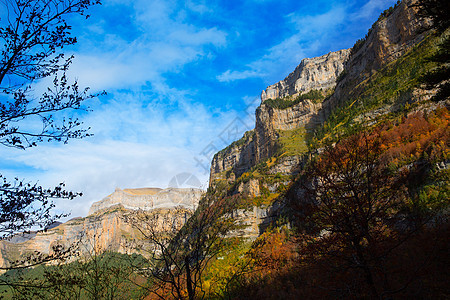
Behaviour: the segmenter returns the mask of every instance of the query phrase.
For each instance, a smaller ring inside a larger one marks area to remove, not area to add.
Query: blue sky
[[[185,172],[194,174],[206,188],[209,164],[213,154],[254,127],[254,109],[259,103],[259,95],[265,87],[285,78],[304,58],[318,56],[352,46],[357,39],[363,37],[382,11],[395,3],[395,0],[345,1],[316,0],[312,1],[250,0],[234,1],[104,0],[102,5],[90,9],[91,18],[73,17],[70,21],[79,43],[65,50],[76,56],[70,71],[71,78],[77,78],[81,86],[89,86],[93,92],[106,90],[108,95],[86,103],[92,111],[79,115],[85,125],[90,127],[94,137],[72,141],[67,144],[42,144],[38,147],[26,150],[0,149],[1,172],[10,177],[16,176],[48,186],[64,181],[69,189],[84,192],[84,196],[71,201],[57,201],[57,209],[72,213],[71,217],[86,215],[90,205],[112,192],[114,188],[157,187],[166,188],[173,177]],[[46,82],[40,82],[35,90],[45,87]]]

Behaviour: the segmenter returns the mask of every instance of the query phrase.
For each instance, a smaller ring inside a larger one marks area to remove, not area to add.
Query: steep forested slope
[[[243,297],[271,299],[284,298],[376,298],[405,297],[444,298],[450,295],[445,283],[449,276],[441,265],[449,262],[447,253],[449,181],[449,100],[444,91],[449,80],[447,72],[449,30],[430,30],[432,20],[420,17],[415,1],[403,1],[384,12],[363,39],[359,40],[343,59],[343,71],[333,79],[336,85],[330,90],[329,82],[322,88],[313,75],[309,77],[312,82],[305,83],[304,69],[307,64],[317,78],[318,70],[326,69],[326,75],[332,73],[322,57],[304,62],[284,80],[267,88],[262,95],[262,102],[256,113],[256,127],[241,139],[220,152],[214,157],[211,169],[211,194],[215,191],[218,197],[239,197],[241,205],[250,213],[241,217],[247,221],[254,210],[253,222],[258,224],[258,237],[246,253],[237,258],[230,254],[226,264],[233,274],[222,288],[222,293],[238,298]],[[210,269],[217,271],[225,262],[217,261]],[[298,88],[301,83],[310,88]]]

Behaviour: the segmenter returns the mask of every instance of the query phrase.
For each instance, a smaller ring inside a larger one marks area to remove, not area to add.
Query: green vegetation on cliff
[[[238,140],[233,142],[228,146],[221,150],[215,154],[216,157],[220,157],[222,154],[226,153],[232,149],[235,148],[243,146],[247,144],[254,139],[255,134],[254,130],[250,130],[245,132],[241,139]]]
[[[274,109],[287,109],[307,99],[317,102],[336,100],[327,110],[324,123],[319,126],[302,126],[289,130],[277,131],[274,138],[278,151],[271,157],[261,159],[239,176],[233,173],[232,166],[222,172],[220,179],[212,182],[198,209],[180,229],[171,219],[160,216],[139,219],[132,226],[143,233],[154,245],[148,249],[153,259],[146,260],[134,257],[135,262],[144,262],[144,266],[129,273],[129,265],[120,263],[102,264],[102,259],[51,267],[38,274],[57,283],[45,292],[44,298],[54,298],[62,283],[66,293],[74,287],[80,295],[88,295],[94,285],[96,293],[114,291],[120,294],[101,294],[99,298],[131,298],[137,296],[149,299],[449,299],[447,263],[448,253],[450,178],[450,118],[448,96],[435,103],[429,98],[448,78],[448,71],[441,72],[438,57],[447,55],[441,46],[449,43],[444,34],[433,32],[407,52],[378,70],[372,70],[363,82],[348,82],[348,93],[335,100],[321,91],[314,90],[295,98],[269,99],[262,104]],[[255,139],[253,130],[214,156],[219,160],[228,152],[239,151]],[[390,18],[397,6],[387,10],[379,18]],[[423,79],[432,76],[428,92],[424,90]],[[163,233],[154,230],[158,224],[168,224]],[[59,277],[73,281],[72,285],[55,280]],[[255,233],[249,239],[244,230],[249,228]],[[438,68],[438,74],[432,75],[434,68]],[[364,41],[355,44],[360,48]],[[105,267],[99,273],[98,266]],[[135,290],[128,289],[135,284]]]
[[[320,90],[314,90],[314,89],[306,93],[301,94],[292,99],[292,97],[290,96],[282,98],[271,99],[267,99],[264,104],[269,107],[279,109],[286,109],[294,106],[306,100],[310,100],[315,103],[319,103],[325,99],[327,92]]]
[[[352,86],[349,94],[342,96],[345,101],[337,101],[321,127],[306,130],[302,127],[286,131],[278,131],[277,143],[279,150],[275,156],[260,162],[236,180],[221,187],[229,194],[239,195],[237,187],[252,180],[258,183],[260,194],[254,197],[242,196],[242,201],[279,210],[275,219],[286,217],[289,221],[280,222],[272,221],[275,230],[266,230],[240,259],[241,269],[228,278],[228,292],[220,297],[257,299],[270,294],[289,299],[361,298],[374,299],[390,297],[406,298],[417,297],[445,298],[449,295],[446,286],[448,279],[442,272],[442,262],[447,260],[448,210],[450,190],[449,169],[450,149],[448,97],[444,96],[438,105],[430,101],[430,93],[424,90],[422,82],[425,75],[439,77],[438,81],[431,78],[431,90],[448,78],[448,73],[441,68],[434,69],[443,61],[435,59],[442,55],[446,39],[433,32],[404,54],[370,75],[367,79]],[[294,180],[286,179],[289,183],[275,192],[270,192],[266,185],[274,175],[271,171],[285,156],[303,155],[307,160]],[[285,109],[297,104],[291,97],[280,99],[268,99],[263,104],[276,109]],[[397,6],[388,10],[379,18],[388,18]]]
[[[278,140],[279,148],[278,153],[279,151],[279,156],[291,156],[300,155],[306,153],[308,149],[306,142],[306,131],[305,127],[300,127],[290,130],[280,131],[278,132],[279,136]]]
[[[345,134],[350,134],[361,129],[358,127],[366,122],[373,122],[377,120],[386,119],[395,120],[400,114],[411,110],[420,103],[414,103],[413,94],[414,89],[420,86],[422,76],[435,67],[435,63],[431,62],[430,59],[437,50],[441,39],[435,35],[431,35],[414,47],[401,57],[388,64],[366,80],[357,85],[347,101],[336,107],[321,127],[316,129],[314,134],[308,134],[308,142],[319,141],[326,139],[337,140],[340,135]],[[318,147],[317,143],[313,143],[311,147]]]
[[[402,2],[400,1],[401,0],[397,1],[395,5],[390,7],[382,12],[377,20],[368,31],[365,36],[366,37],[357,40],[351,49],[351,55],[355,54],[362,48],[366,41],[368,37],[372,32],[373,29],[378,22],[390,16],[399,5]]]

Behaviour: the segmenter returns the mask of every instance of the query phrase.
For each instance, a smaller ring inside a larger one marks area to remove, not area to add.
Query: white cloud
[[[305,15],[303,11],[294,12],[284,17],[287,28],[295,28],[295,32],[277,44],[268,48],[265,54],[252,62],[246,64],[244,68],[236,70],[229,69],[216,77],[220,82],[227,82],[251,78],[261,78],[270,84],[280,80],[280,74],[288,75],[300,62],[303,58],[323,55],[330,51],[336,51],[334,44],[339,43],[344,38],[341,30],[354,31],[354,26],[360,26],[366,22],[369,27],[371,22],[375,21],[380,11],[395,3],[395,0],[370,0],[360,8],[353,12],[349,3],[341,3],[334,6],[328,11],[320,14],[312,15]]]
[[[216,109],[213,116],[212,110],[200,103],[194,102],[183,96],[184,92],[173,90],[163,85],[159,87],[162,94],[169,93],[178,100],[171,102],[148,99],[149,95],[142,92],[118,92],[107,102],[96,101],[92,103],[93,111],[83,117],[84,123],[92,128],[93,137],[80,140],[71,140],[67,145],[42,144],[37,147],[22,151],[0,148],[2,159],[18,166],[25,166],[23,170],[2,169],[2,173],[9,178],[17,176],[33,182],[38,180],[39,184],[48,187],[56,186],[60,182],[65,182],[69,190],[82,191],[85,195],[72,201],[61,200],[57,202],[57,209],[64,212],[71,212],[71,216],[85,216],[92,202],[100,200],[112,192],[117,187],[123,188],[144,187],[167,187],[171,179],[179,173],[187,172],[195,175],[203,184],[207,184],[209,174],[197,163],[196,158],[202,159],[209,169],[210,158],[199,154],[210,144],[215,144],[218,150],[226,145],[218,144],[218,133],[227,127],[237,116],[235,111],[222,112]]]
[[[66,212],[71,212],[73,216],[85,216],[92,201],[98,201],[113,191],[115,187],[125,188],[130,187],[167,187],[169,180],[178,173],[185,171],[194,172],[192,163],[189,162],[190,153],[184,149],[176,147],[166,147],[159,145],[150,145],[146,143],[114,141],[109,140],[97,143],[87,141],[77,142],[59,148],[42,146],[36,151],[28,151],[16,158],[20,162],[29,165],[37,169],[46,171],[39,178],[39,183],[46,186],[53,186],[62,181],[66,182],[68,190],[84,191],[84,196],[72,202],[64,201],[59,201],[57,209]]]
[[[288,15],[288,21],[295,25],[298,31],[297,35],[303,35],[303,39],[307,40],[318,39],[316,38],[323,39],[323,35],[331,32],[340,24],[346,21],[347,11],[345,6],[336,6],[329,11],[325,13],[317,15],[313,15],[305,16],[300,13],[295,13]]]
[[[216,77],[221,82],[228,82],[236,80],[246,79],[249,78],[261,77],[265,74],[262,74],[257,71],[252,70],[238,71],[234,71],[228,70]]]
[[[96,90],[133,88],[149,82],[159,82],[164,81],[162,74],[169,71],[180,71],[186,64],[199,59],[211,59],[211,49],[226,45],[226,33],[214,27],[200,27],[192,25],[179,16],[180,9],[174,1],[136,1],[131,3],[123,1],[106,2],[109,7],[116,5],[128,7],[132,12],[129,26],[134,28],[135,37],[130,41],[131,36],[128,32],[110,28],[108,23],[101,20],[85,28],[90,31],[82,33],[83,39],[79,44],[79,49],[75,55],[75,60],[70,69],[70,73],[73,77],[77,77],[81,86],[89,86]],[[98,36],[97,42],[92,42],[92,35]]]
[[[188,9],[199,14],[212,13],[214,10],[211,8],[207,6],[205,1],[197,1],[187,0],[189,1],[185,1],[185,4]]]

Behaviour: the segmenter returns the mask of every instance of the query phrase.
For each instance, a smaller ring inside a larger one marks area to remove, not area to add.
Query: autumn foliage
[[[255,262],[254,271],[241,278],[243,284],[232,296],[237,299],[241,297],[252,299],[338,299],[372,299],[423,298],[442,299],[449,295],[446,286],[447,277],[442,262],[448,261],[448,221],[443,212],[448,205],[449,193],[449,172],[443,165],[449,158],[449,111],[442,108],[431,112],[416,112],[345,137],[336,143],[328,145],[305,169],[288,195],[293,217],[291,221],[295,229],[266,232],[254,244],[252,250],[248,253]]]
[[[450,116],[447,109],[440,109],[434,112],[430,112],[427,116],[422,112],[415,113],[403,118],[400,124],[396,126],[389,125],[379,126],[376,131],[380,138],[381,144],[381,149],[385,151],[386,158],[390,159],[392,163],[397,163],[410,162],[421,158],[422,156],[428,160],[434,162],[448,158],[450,154],[449,147],[449,141],[450,137],[449,130],[449,122]]]

